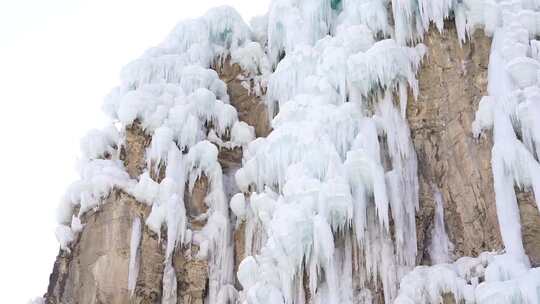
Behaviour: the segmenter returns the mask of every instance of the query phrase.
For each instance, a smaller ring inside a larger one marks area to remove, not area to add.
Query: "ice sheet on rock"
[[[176,273],[171,261],[169,260],[165,262],[162,283],[162,289],[161,304],[177,304],[177,278]]]
[[[223,6],[211,9],[205,14],[203,18],[208,24],[209,34],[210,41],[214,44],[226,49],[234,50],[247,41],[249,41],[251,35],[251,31],[238,12],[233,8],[229,6]]]
[[[266,14],[264,15],[256,16],[251,19],[250,22],[250,27],[252,31],[255,41],[260,43],[260,45],[265,46],[266,46],[267,42],[268,30],[268,15]]]
[[[218,74],[214,70],[210,69],[203,68],[196,65],[186,67],[183,71],[182,76],[179,84],[183,91],[188,95],[193,93],[200,89],[206,89],[214,93],[217,98],[226,103],[230,102],[229,101],[227,92],[227,88],[224,82],[220,80]]]
[[[141,240],[142,227],[141,226],[141,221],[139,217],[135,217],[133,220],[131,233],[130,246],[130,255],[128,273],[128,290],[131,296],[133,296],[139,271],[139,256],[140,252],[139,247]]]
[[[276,102],[285,102],[293,98],[296,94],[301,93],[302,84],[310,75],[314,74],[317,60],[317,53],[310,47],[306,46],[304,47],[299,47],[293,52],[289,52],[276,68],[269,79],[268,90],[266,100],[271,118],[277,113]]]
[[[113,117],[118,119],[126,125],[133,123],[136,118],[140,120],[145,131],[152,132],[165,125],[174,131],[175,137],[182,146],[189,147],[203,138],[202,130],[205,123],[216,123],[221,135],[226,127],[231,127],[236,117],[236,112],[228,103],[228,96],[223,82],[217,78],[217,74],[212,70],[213,85],[200,79],[206,77],[204,73],[211,70],[198,70],[194,68],[183,80],[182,86],[177,86],[170,84],[146,85],[134,91],[123,92],[120,88],[113,91],[106,101],[106,110]]]
[[[347,27],[361,24],[366,26],[375,33],[380,32],[385,35],[389,34],[390,30],[390,25],[388,24],[387,1],[371,0],[346,0],[338,2],[342,2],[342,9],[338,17],[338,23],[337,27],[339,33],[339,27]]]
[[[439,31],[443,31],[444,20],[449,16],[455,1],[447,0],[434,1],[426,0],[392,0],[392,10],[395,27],[395,38],[398,43],[404,45],[408,42],[415,42],[421,40],[429,28],[430,23],[434,23]]]
[[[277,0],[271,2],[268,14],[268,51],[272,65],[275,66],[283,52],[288,53],[292,52],[296,47],[303,44],[312,45],[318,40],[330,32],[331,25],[332,11],[330,1],[320,0],[293,1],[289,0]]]
[[[538,84],[538,74],[540,70],[540,62],[534,59],[527,57],[518,57],[508,62],[506,68],[516,86],[521,89],[524,89],[528,87],[535,86]]]
[[[330,139],[325,136],[319,137],[316,129],[307,124],[301,127],[280,129],[272,134],[265,140],[266,144],[261,146],[254,157],[246,160],[245,166],[237,172],[237,180],[240,180],[239,188],[244,190],[246,185],[254,185],[258,189],[264,189],[265,185],[272,186],[278,186],[280,189],[285,186],[285,180],[290,166],[301,161],[297,168],[304,171],[302,175],[316,179],[325,179],[333,165],[337,165],[340,160],[340,156],[331,143]],[[313,147],[321,147],[318,149],[313,149]]]
[[[252,242],[251,234],[259,222],[264,229],[266,241],[253,259],[258,269],[246,270],[250,263],[240,267],[240,273],[259,272],[245,283],[243,297],[250,303],[260,303],[257,294],[274,294],[286,303],[301,303],[303,269],[309,273],[309,285],[313,299],[322,303],[343,303],[347,292],[338,292],[339,283],[345,279],[335,265],[351,265],[353,261],[337,259],[333,236],[342,233],[350,240],[349,229],[354,228],[357,244],[366,258],[355,262],[365,266],[369,280],[381,281],[387,302],[395,297],[401,268],[406,269],[414,264],[416,255],[415,224],[415,213],[418,206],[418,183],[416,175],[416,158],[404,114],[406,107],[406,90],[408,86],[417,91],[416,73],[425,51],[423,44],[412,48],[400,46],[391,40],[374,42],[374,33],[386,33],[386,4],[376,1],[346,1],[340,4],[331,4],[329,17],[324,17],[326,7],[318,1],[275,1],[270,9],[268,34],[269,56],[277,66],[269,81],[266,101],[271,114],[273,131],[268,137],[255,140],[244,149],[243,167],[236,172],[236,182],[243,192],[253,191],[246,212],[246,241]],[[381,162],[379,140],[388,142],[392,170],[387,171]],[[323,27],[328,26],[327,33],[318,32],[322,28],[311,28],[305,16],[315,16]],[[391,98],[393,90],[401,91],[401,110],[396,109]],[[389,233],[390,215],[395,223],[396,241],[395,245]],[[374,102],[376,115],[369,118],[368,100]],[[361,12],[360,8],[378,8],[372,12]],[[318,7],[318,14],[310,15],[312,7]],[[291,43],[291,37],[296,37],[296,43]],[[359,10],[346,12],[345,8]],[[328,32],[336,35],[324,37]],[[296,231],[286,235],[283,231]]]
[[[82,140],[81,145],[83,157],[78,163],[78,168],[80,179],[69,186],[57,210],[57,220],[60,225],[57,231],[57,237],[61,245],[62,249],[67,250],[67,246],[73,239],[72,235],[81,231],[84,225],[80,221],[80,216],[92,209],[98,207],[101,202],[110,195],[109,194],[114,188],[127,191],[134,183],[130,178],[124,167],[122,162],[117,159],[117,152],[120,144],[119,133],[113,125],[102,131],[92,131]],[[74,215],[75,208],[79,206],[79,212],[77,216]],[[111,159],[99,159],[106,156]],[[69,232],[65,227],[69,228]]]
[[[518,114],[517,115],[521,124],[522,140],[533,156],[536,156],[536,159],[540,159],[540,120],[537,118],[540,117],[540,86],[536,87],[531,87],[524,90],[523,95],[520,95],[521,102],[519,102],[517,110]]]
[[[159,184],[152,180],[147,172],[142,174],[138,183],[132,186],[129,190],[135,197],[152,206],[152,211],[146,220],[146,224],[152,231],[160,236],[162,226],[166,225],[167,233],[166,257],[170,257],[178,244],[184,244],[189,241],[187,226],[187,220],[185,206],[183,199],[186,180],[185,172],[186,167],[183,155],[174,144],[169,146],[166,156],[166,162],[167,166],[164,172],[164,178]]]
[[[272,65],[276,66],[283,54],[288,54],[305,45],[313,46],[321,39],[328,35],[333,35],[346,28],[361,25],[366,27],[376,34],[388,35],[390,31],[387,13],[387,1],[371,0],[351,0],[341,1],[307,0],[302,1],[280,0],[271,3],[267,18],[267,29],[268,52]],[[357,36],[355,40],[364,39]]]
[[[104,109],[108,115],[126,125],[130,125],[137,119],[141,120],[142,127],[146,130],[153,131],[162,125],[167,113],[168,109],[173,105],[175,100],[186,95],[181,88],[172,84],[145,84],[134,90],[128,90],[120,88],[114,88],[105,100]]]
[[[82,224],[80,218],[77,216],[74,215],[72,216],[71,225],[70,227],[74,234],[80,233],[83,229],[85,225],[86,224]]]
[[[389,203],[387,193],[384,171],[382,164],[364,151],[362,150],[356,150],[347,152],[347,159],[345,163],[347,170],[350,184],[353,189],[357,187],[366,190],[368,195],[372,195],[374,197],[374,201],[381,224],[388,230],[389,218]],[[366,197],[362,198],[358,198],[360,204]]]
[[[431,242],[428,248],[432,265],[433,264],[437,264],[446,263],[451,261],[451,257],[453,253],[453,245],[449,239],[446,231],[444,219],[444,203],[443,199],[442,194],[439,189],[435,186],[433,186],[434,197],[435,201],[435,209],[434,224],[431,233]]]
[[[244,154],[244,166],[237,173],[236,177],[240,190],[257,190],[251,197],[248,211],[260,220],[268,234],[268,240],[255,258],[260,266],[275,269],[271,277],[259,280],[276,282],[272,286],[277,287],[287,303],[295,303],[300,277],[298,273],[304,267],[309,270],[311,290],[321,290],[317,297],[333,303],[339,303],[339,295],[335,293],[338,277],[335,268],[333,233],[345,233],[352,224],[357,234],[360,247],[368,251],[369,274],[375,279],[382,276],[385,295],[389,301],[396,293],[398,265],[413,265],[416,254],[416,242],[410,242],[411,235],[415,235],[415,211],[417,204],[416,158],[405,121],[389,97],[380,99],[376,117],[365,118],[357,103],[341,103],[327,96],[299,94],[284,104],[272,123],[274,130],[267,138],[260,138],[250,144]],[[385,172],[380,159],[379,135],[385,136],[389,146],[395,172]],[[396,250],[388,233],[390,210],[389,192],[393,197],[392,215],[396,224],[397,239]],[[253,284],[244,295],[260,292],[269,286]],[[278,192],[269,196],[267,187],[272,187]],[[325,273],[324,282],[319,275],[321,271]]]
[[[186,66],[194,65],[209,66],[211,57],[208,51],[194,45],[190,50],[192,54],[187,53],[177,54],[165,54],[157,56],[144,56],[130,63],[123,68],[121,74],[121,88],[124,90],[136,90],[148,84],[156,84],[177,83],[181,80],[182,72]]]
[[[239,64],[242,69],[242,71],[252,75],[265,75],[271,72],[271,67],[266,54],[265,54],[264,50],[258,42],[250,42],[244,46],[237,49],[231,52],[231,62]]]
[[[393,303],[399,304],[408,303],[439,303],[445,293],[453,296],[456,302],[461,301],[468,303],[484,304],[491,303],[539,303],[540,268],[531,268],[522,261],[509,254],[482,253],[478,258],[463,257],[452,264],[439,264],[432,266],[418,266],[401,280],[399,295]]]
[[[353,101],[359,102],[381,89],[395,89],[399,83],[407,83],[412,89],[415,96],[418,90],[417,80],[415,76],[426,50],[425,46],[421,44],[413,48],[403,47],[396,44],[394,40],[389,39],[373,43],[373,33],[364,27],[356,26],[351,28],[341,30],[336,37],[328,37],[319,41],[314,47],[305,45],[299,46],[285,56],[269,79],[268,90],[266,101],[271,115],[275,114],[276,110],[295,96],[299,94],[311,94],[315,93],[326,96],[333,103],[344,102],[349,99]],[[355,39],[358,43],[353,45],[349,39]],[[363,37],[359,39],[354,36]]]
[[[159,184],[152,179],[148,171],[145,171],[140,177],[139,175],[139,180],[135,186],[131,188],[130,194],[131,194],[139,201],[151,206],[156,200],[159,192]]]
[[[417,156],[410,135],[410,131],[406,121],[394,104],[390,94],[387,91],[380,101],[377,107],[376,114],[373,118],[381,133],[386,135],[386,143],[388,147],[388,153],[392,166],[392,170],[386,173],[387,182],[393,219],[395,223],[396,253],[399,262],[408,265],[413,265],[416,254],[416,241],[415,214],[419,207],[418,191],[419,187],[417,173]]]
[[[69,246],[75,239],[75,235],[70,227],[65,225],[58,225],[55,232],[56,238],[60,245],[61,249],[70,252],[70,250]]]
[[[255,131],[253,127],[248,125],[244,122],[236,122],[233,126],[231,130],[231,141],[234,145],[241,146],[246,146],[255,139]]]
[[[114,124],[102,130],[91,130],[81,141],[81,146],[82,156],[89,159],[104,158],[106,155],[111,156],[117,151],[119,145],[120,139],[120,135]]]
[[[388,39],[377,42],[368,50],[364,53],[361,52],[350,57],[348,63],[349,75],[349,81],[354,88],[363,96],[367,96],[374,88],[393,89],[400,82],[407,82],[416,97],[418,93],[418,84],[415,76],[422,59],[426,52],[426,48],[422,43],[413,48],[399,46],[394,40]]]
[[[230,207],[232,211],[236,216],[237,218],[241,219],[245,218],[246,214],[246,201],[243,193],[238,193],[233,196],[230,202]]]
[[[496,101],[492,100],[489,96],[483,96],[479,104],[478,109],[475,115],[475,119],[472,125],[472,129],[473,135],[476,138],[480,137],[484,130],[491,130],[493,127],[493,121],[494,119],[493,106]]]
[[[205,16],[197,19],[180,22],[165,40],[158,46],[148,50],[143,56],[130,64],[122,72],[122,77],[123,86],[134,89],[145,83],[177,83],[180,79],[185,66],[194,65],[207,69],[217,57],[226,57],[230,49],[234,50],[250,40],[251,34],[250,30],[236,11],[230,7],[224,6],[209,10]]]
[[[150,146],[146,152],[147,166],[154,169],[156,171],[161,164],[166,165],[167,156],[172,145],[174,145],[173,138],[173,131],[169,128],[165,126],[160,127],[154,132]]]
[[[208,178],[209,184],[209,188],[208,193],[205,199],[205,203],[209,208],[208,220],[201,232],[194,237],[195,243],[208,248],[209,273],[209,293],[208,297],[209,301],[214,302],[218,300],[222,288],[227,288],[228,285],[233,284],[234,263],[233,259],[232,228],[229,217],[229,205],[224,191],[223,178],[223,172],[218,160],[218,150],[213,144],[207,141],[202,141],[190,149],[186,157],[186,167],[187,165],[189,191],[191,192],[197,179],[204,175]]]
[[[68,189],[64,197],[64,202],[61,208],[65,208],[70,209],[69,205],[74,206],[80,206],[79,213],[81,215],[93,208],[98,206],[109,194],[115,188],[124,189],[128,189],[133,183],[125,169],[121,161],[115,160],[111,160],[95,159],[97,160],[81,161],[79,165],[80,180],[73,183]],[[68,216],[71,221],[71,216],[70,212],[61,212]]]

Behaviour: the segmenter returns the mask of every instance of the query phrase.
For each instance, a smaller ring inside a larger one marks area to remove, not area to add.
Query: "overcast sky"
[[[212,7],[226,4],[235,7],[246,20],[266,12],[270,0],[199,0],[193,1],[175,0],[0,0],[0,162],[0,197],[3,207],[0,213],[0,284],[2,291],[2,302],[12,304],[23,303],[45,292],[58,248],[54,235],[55,221],[55,209],[67,186],[77,178],[75,164],[79,150],[79,140],[90,129],[103,127],[108,120],[101,111],[103,97],[117,84],[121,67],[141,54],[147,48],[160,42],[179,20],[199,16]]]

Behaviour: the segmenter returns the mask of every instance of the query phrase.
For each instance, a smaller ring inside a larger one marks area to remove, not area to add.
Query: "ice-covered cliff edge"
[[[160,46],[152,48],[122,71],[122,84],[111,93],[104,107],[116,124],[103,130],[91,132],[82,142],[81,180],[71,185],[59,211],[58,238],[62,247],[45,301],[49,303],[178,303],[437,303],[452,298],[469,303],[539,303],[540,275],[535,267],[538,240],[522,230],[540,227],[537,207],[524,213],[517,203],[530,205],[535,199],[513,190],[540,191],[538,148],[540,140],[539,47],[540,17],[538,1],[305,1],[273,1],[267,15],[253,20],[249,28],[232,8],[215,8],[201,18],[180,23]],[[483,94],[474,123],[470,116]],[[493,133],[493,153],[489,156],[489,141]],[[482,32],[495,37],[491,46]],[[504,253],[479,253],[504,249]],[[431,267],[415,265],[439,263]]]

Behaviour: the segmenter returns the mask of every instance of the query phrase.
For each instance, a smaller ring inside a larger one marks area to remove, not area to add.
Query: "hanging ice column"
[[[381,17],[387,8],[372,1],[345,1],[338,14],[325,13],[334,8],[324,6],[324,1],[276,1],[271,7],[268,22],[268,41],[271,57],[284,50],[285,55],[269,79],[267,102],[272,112],[278,112],[272,123],[274,130],[267,138],[260,138],[249,144],[244,153],[243,167],[236,174],[237,185],[246,195],[246,202],[237,197],[230,203],[236,214],[245,218],[250,228],[262,224],[265,242],[260,250],[241,262],[238,277],[244,289],[241,296],[246,303],[303,303],[308,296],[315,303],[351,303],[358,295],[352,286],[353,268],[361,272],[362,297],[371,298],[371,291],[382,287],[387,304],[397,295],[397,283],[404,269],[412,269],[416,255],[415,211],[418,206],[416,158],[403,110],[398,110],[391,94],[401,86],[417,91],[416,72],[425,51],[423,45],[413,48],[401,47],[392,40],[375,41],[372,29],[383,32],[388,28],[371,18],[353,19],[370,2],[381,11],[372,11]],[[354,247],[360,250],[353,261]],[[256,249],[247,235],[250,249]],[[311,9],[323,7],[317,14]],[[388,162],[380,158],[382,154],[388,158]],[[309,280],[303,283],[305,272]],[[310,33],[304,39],[301,33]],[[292,43],[299,39],[304,43]],[[310,287],[304,291],[304,283]]]
[[[498,218],[501,228],[501,232],[506,251],[517,258],[527,261],[523,245],[519,212],[514,185],[534,192],[537,204],[540,202],[540,166],[538,162],[540,137],[540,89],[539,84],[540,62],[536,59],[527,56],[534,53],[529,39],[540,33],[540,4],[533,6],[517,1],[502,1],[495,6],[501,16],[493,22],[496,27],[490,57],[488,91],[490,95],[482,99],[473,127],[473,132],[477,137],[484,130],[493,128],[494,144],[492,154],[492,161]],[[536,11],[529,10],[536,7]],[[518,139],[518,133],[522,139]]]

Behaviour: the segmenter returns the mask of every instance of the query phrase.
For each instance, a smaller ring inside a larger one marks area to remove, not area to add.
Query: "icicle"
[[[130,248],[129,271],[128,272],[128,291],[132,297],[135,290],[137,279],[139,271],[139,247],[141,240],[141,222],[139,217],[135,217],[133,220],[131,235]]]

